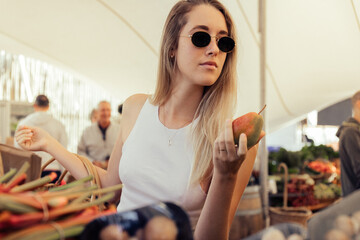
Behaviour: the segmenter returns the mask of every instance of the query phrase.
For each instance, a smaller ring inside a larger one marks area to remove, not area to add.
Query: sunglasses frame
[[[204,31],[198,31],[194,33],[186,36],[180,36],[183,37],[187,37],[191,38],[191,42],[192,42],[194,46],[200,48],[208,46],[211,42],[211,38],[215,38],[217,45],[220,51],[221,51],[225,53],[229,53],[233,51],[236,45],[235,40],[228,36],[219,37],[217,36],[212,36],[208,33]],[[208,45],[202,46],[198,46],[194,43],[193,36],[198,33],[203,33],[207,34],[210,38],[210,41],[206,44]],[[219,40],[223,39],[224,38],[231,39],[234,43],[234,44],[233,48],[229,51],[227,51],[227,52],[220,49],[219,44]]]

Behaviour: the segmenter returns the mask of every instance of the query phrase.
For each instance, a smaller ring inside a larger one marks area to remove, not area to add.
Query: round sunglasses
[[[200,32],[195,32],[194,34],[182,37],[190,37],[192,42],[195,46],[200,48],[208,46],[210,44],[212,36],[206,32],[198,31]],[[223,52],[227,53],[231,52],[234,48],[235,46],[235,42],[232,38],[227,36],[221,37],[213,36],[216,40],[219,49]]]

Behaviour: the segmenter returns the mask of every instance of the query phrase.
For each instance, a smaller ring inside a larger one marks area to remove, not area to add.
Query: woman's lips
[[[209,61],[207,62],[201,63],[200,65],[208,69],[216,69],[217,67],[217,66],[216,62]]]

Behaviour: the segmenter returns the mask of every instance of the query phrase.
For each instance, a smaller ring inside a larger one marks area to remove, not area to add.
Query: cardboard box
[[[41,158],[33,152],[27,151],[4,144],[0,144],[0,176],[7,172],[12,168],[19,169],[26,161],[30,163],[30,167],[26,173],[27,177],[26,182],[31,181],[40,177],[41,171]]]

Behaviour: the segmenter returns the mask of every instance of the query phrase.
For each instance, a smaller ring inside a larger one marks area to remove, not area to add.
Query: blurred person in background
[[[21,126],[25,125],[29,126],[33,126],[41,128],[45,130],[53,137],[63,146],[67,148],[68,143],[68,139],[65,127],[61,122],[53,117],[49,112],[50,105],[49,107],[50,102],[47,96],[43,95],[38,95],[35,100],[33,107],[35,112],[30,114],[23,119],[19,121],[17,129]],[[56,161],[54,161],[45,169],[50,170],[57,170],[61,171],[64,169],[61,164]],[[52,158],[48,153],[44,152],[36,152],[42,159],[42,165]],[[14,146],[20,148],[20,147],[16,141],[14,141]]]
[[[115,122],[118,124],[120,124],[122,116],[122,112],[123,104],[119,104],[118,107],[118,113],[120,114],[116,114],[118,115],[114,117],[113,120]]]
[[[95,107],[91,112],[89,116],[89,118],[92,124],[93,123],[94,123],[98,121],[98,111]]]
[[[118,107],[118,112],[121,116],[122,112],[123,104],[120,104]]]
[[[357,189],[360,189],[360,91],[358,91],[351,97],[352,104],[352,108],[353,116],[348,119],[342,123],[337,132],[336,135],[339,139],[339,152],[341,164],[341,181],[342,193],[344,197],[348,195]]]
[[[106,101],[101,101],[98,105],[97,111],[98,113],[98,117],[97,121],[83,131],[81,138],[78,145],[77,152],[80,155],[86,156],[88,159],[92,161],[94,165],[104,168],[107,168],[107,163],[109,159],[117,137],[119,132],[119,125],[116,123],[110,121],[111,117],[111,104]]]

